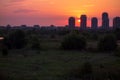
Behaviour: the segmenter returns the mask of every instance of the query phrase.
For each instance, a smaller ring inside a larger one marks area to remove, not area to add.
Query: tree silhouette
[[[70,34],[66,36],[65,36],[61,44],[61,46],[63,49],[72,50],[81,50],[86,48],[86,39],[84,37],[77,34],[76,34],[72,33],[74,34]]]
[[[20,49],[24,47],[26,43],[25,34],[22,30],[18,30],[11,32],[9,35],[7,41],[8,39],[7,43],[10,47],[11,48]]]

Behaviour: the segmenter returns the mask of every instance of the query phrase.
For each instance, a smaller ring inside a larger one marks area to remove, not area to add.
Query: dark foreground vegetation
[[[120,43],[119,41],[120,39],[118,35],[120,35],[120,29],[117,29],[113,31],[84,31],[72,30],[74,31],[68,30],[63,30],[59,31],[53,30],[38,30],[33,28],[29,30],[25,29],[0,29],[0,36],[4,38],[0,40],[0,80],[120,80]]]

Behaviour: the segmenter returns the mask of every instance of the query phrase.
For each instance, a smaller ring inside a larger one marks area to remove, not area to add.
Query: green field
[[[79,69],[84,62],[89,61],[94,67],[96,73],[100,71],[98,68],[101,66],[99,65],[103,65],[105,70],[103,71],[112,71],[110,72],[117,74],[115,75],[120,75],[120,74],[117,73],[120,71],[120,57],[114,56],[113,53],[109,54],[110,53],[95,53],[83,51],[64,51],[59,49],[60,44],[56,41],[50,40],[52,41],[42,41],[41,46],[42,44],[43,50],[38,51],[26,49],[18,50],[10,50],[8,56],[2,56],[0,53],[0,80],[2,80],[2,78],[8,80],[66,80],[65,77],[68,77],[69,74],[71,74],[71,72],[76,72],[77,68],[79,71]]]

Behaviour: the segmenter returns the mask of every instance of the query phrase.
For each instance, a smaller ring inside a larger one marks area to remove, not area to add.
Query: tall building
[[[115,17],[113,20],[113,28],[120,28],[120,17]]]
[[[103,14],[102,12],[102,28],[104,29],[108,29],[109,27],[109,20],[108,13],[104,12]]]
[[[68,25],[69,23],[68,27],[71,28],[75,28],[75,18],[74,17],[70,17],[68,20]]]
[[[81,15],[80,20],[81,20],[80,23],[80,28],[82,29],[86,29],[87,27],[87,16],[85,15]]]
[[[98,19],[95,17],[94,16],[91,20],[91,28],[93,29],[97,29],[98,27]]]

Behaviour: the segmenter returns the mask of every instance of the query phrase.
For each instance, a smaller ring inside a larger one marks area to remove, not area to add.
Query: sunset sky
[[[99,25],[101,25],[101,16],[102,12],[108,12],[109,14],[110,21],[110,25],[112,25],[112,21],[113,17],[118,16],[120,16],[120,0],[0,0],[0,25],[5,25],[9,24],[13,26],[18,25],[26,24],[31,26],[37,24],[41,26],[49,25],[53,24],[57,26],[63,26],[68,24],[68,21],[67,21],[70,16],[74,16],[76,19],[77,20],[79,19],[80,15],[85,14],[87,15],[88,19],[88,26],[90,26],[90,22],[91,18],[95,16],[96,17],[99,19]],[[79,25],[78,21],[76,21],[76,25]]]

